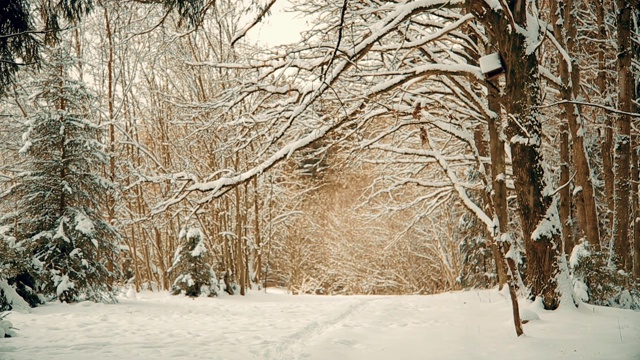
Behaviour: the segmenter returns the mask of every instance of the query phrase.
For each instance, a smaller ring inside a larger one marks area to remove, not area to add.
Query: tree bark
[[[596,251],[600,252],[600,237],[598,225],[598,217],[594,189],[590,174],[591,170],[584,142],[585,125],[579,109],[577,105],[566,102],[563,106],[563,113],[567,120],[571,134],[574,164],[576,173],[577,190],[574,192],[579,224],[580,235],[585,238],[593,246]],[[578,62],[571,55],[577,52],[576,39],[577,35],[576,22],[573,16],[574,5],[573,0],[560,0],[551,2],[550,12],[554,29],[554,34],[561,46],[565,47],[572,61],[568,64],[566,59],[561,59],[558,64],[562,85],[560,92],[563,100],[571,101],[577,98],[579,94],[580,75]],[[569,254],[572,246],[564,250]]]
[[[489,143],[491,163],[491,169],[493,196],[494,215],[498,221],[499,231],[501,235],[507,231],[508,221],[508,210],[506,180],[506,171],[504,142],[500,135],[500,95],[497,89],[490,86],[488,93],[488,106],[490,110],[494,112],[495,116],[488,120],[489,139]],[[498,244],[493,244],[492,249],[497,266],[499,278],[503,277],[500,282],[501,288],[503,284],[507,282],[507,272],[505,268],[504,256],[498,252]]]
[[[631,206],[630,202],[631,190],[631,175],[630,171],[631,159],[631,116],[623,114],[617,114],[615,123],[616,131],[614,153],[614,173],[615,177],[614,216],[613,230],[614,236],[614,247],[618,268],[630,272],[631,268],[631,254],[629,246],[629,237]],[[631,3],[625,0],[616,0],[617,10],[617,29],[618,51],[617,67],[618,79],[618,94],[619,110],[626,112],[632,112],[633,80],[631,70],[632,51],[631,44]]]
[[[613,235],[613,216],[615,204],[614,197],[613,146],[613,118],[607,112],[603,113],[604,121],[604,129],[601,135],[601,147],[603,167],[603,175],[605,186],[605,193],[608,212],[607,213],[609,235]],[[607,83],[606,63],[604,42],[609,39],[606,29],[604,16],[605,14],[605,1],[596,1],[597,28],[599,29],[598,39],[600,42],[598,48],[598,71],[597,84],[600,94],[603,99],[607,99],[609,94]],[[613,105],[606,102],[605,105]]]
[[[635,277],[640,278],[640,214],[639,192],[640,178],[639,163],[640,161],[637,150],[632,151],[632,185],[631,194],[633,214],[633,233],[632,238],[633,252],[632,254],[633,266],[632,270]],[[640,137],[637,135],[633,135],[631,139],[632,139],[633,148],[636,149],[640,141]]]
[[[570,254],[574,245],[573,224],[571,212],[572,207],[571,198],[571,191],[568,183],[570,182],[570,153],[568,128],[566,123],[562,122],[560,128],[560,168],[561,172],[560,177],[560,185],[563,186],[559,193],[560,198],[559,211],[563,232],[563,254]]]
[[[636,279],[640,281],[640,157],[638,153],[638,148],[640,145],[640,136],[634,135],[632,138],[633,151],[632,152],[633,169],[632,184],[633,182],[632,193],[633,204],[634,212],[633,227],[634,231],[633,236],[633,274]],[[640,4],[635,5],[633,17],[635,19],[633,31],[638,34],[640,27],[637,19],[640,18]],[[640,43],[637,39],[632,43],[634,60],[640,62]],[[640,94],[639,84],[632,89],[633,98],[637,100]],[[636,102],[632,106],[633,110],[637,113],[639,109]],[[635,84],[638,84],[639,77],[636,72],[635,77]]]
[[[540,146],[541,140],[541,125],[538,109],[541,101],[540,96],[537,53],[527,48],[524,35],[512,26],[527,28],[526,1],[508,1],[513,18],[488,6],[486,2],[469,2],[471,10],[485,26],[497,44],[505,66],[505,102],[508,118],[506,133],[511,145],[515,189],[527,260],[526,283],[530,288],[532,296],[542,298],[545,309],[556,309],[559,304],[556,277],[558,270],[557,257],[561,240],[561,232],[556,205],[545,191],[546,183]]]
[[[254,236],[255,240],[254,249],[254,255],[253,255],[255,267],[254,270],[254,278],[251,280],[257,284],[261,284],[262,272],[262,243],[260,223],[260,212],[259,207],[260,199],[257,178],[254,178],[253,182],[254,192]]]
[[[509,291],[512,305],[513,319],[517,336],[521,336],[524,332],[523,331],[521,318],[519,312],[519,306],[516,291],[516,281],[517,267],[515,261],[512,257],[505,257],[509,252],[510,246],[514,246],[513,241],[507,242],[503,235],[506,234],[508,225],[508,211],[506,177],[506,167],[504,142],[500,135],[500,102],[497,87],[493,86],[489,86],[488,106],[490,110],[494,112],[494,116],[489,119],[488,123],[490,142],[493,196],[493,204],[495,215],[497,228],[494,236],[493,247],[499,248],[495,255],[499,270],[505,272],[505,281]]]
[[[114,73],[113,69],[114,63],[114,49],[113,36],[111,28],[111,24],[109,16],[108,9],[104,7],[105,31],[105,35],[108,41],[107,81],[108,91],[108,118],[109,122],[108,126],[109,132],[109,141],[108,145],[109,157],[109,163],[108,180],[115,184],[115,149],[114,98]],[[115,217],[115,200],[113,194],[109,193],[107,195],[107,221],[111,224]]]

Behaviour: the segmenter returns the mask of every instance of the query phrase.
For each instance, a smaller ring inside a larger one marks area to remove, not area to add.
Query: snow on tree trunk
[[[575,168],[577,187],[580,191],[574,192],[575,201],[581,233],[583,237],[595,247],[596,251],[600,251],[600,238],[593,183],[590,175],[591,171],[584,140],[585,126],[580,110],[577,105],[566,102],[563,106],[563,116],[567,119],[573,143],[573,156]],[[571,0],[565,5],[563,1],[551,2],[550,12],[552,16],[552,22],[554,26],[554,34],[560,45],[567,48],[569,55],[573,55],[577,50],[577,29],[575,23],[573,3]],[[575,100],[579,95],[580,74],[578,61],[567,56],[562,56],[558,64],[559,71],[562,84],[560,91],[562,99],[568,101]],[[571,253],[570,245],[564,253]],[[567,238],[565,235],[565,242],[572,246],[572,241],[566,242]]]
[[[541,151],[541,123],[538,107],[541,101],[540,94],[538,68],[538,59],[536,45],[539,40],[537,14],[529,15],[527,11],[528,1],[508,1],[512,10],[507,13],[501,9],[488,7],[486,3],[474,2],[470,4],[472,10],[491,33],[498,46],[500,54],[505,63],[505,103],[507,114],[506,136],[510,142],[513,164],[513,175],[519,214],[525,246],[527,266],[526,281],[531,291],[531,296],[540,296],[546,309],[556,309],[559,304],[556,279],[558,270],[557,257],[561,236],[561,227],[557,213],[556,204],[545,190],[547,183],[545,176],[544,161]]]

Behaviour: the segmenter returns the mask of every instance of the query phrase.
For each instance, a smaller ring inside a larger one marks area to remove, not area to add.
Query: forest
[[[7,0],[0,4],[0,311],[9,310],[20,300],[34,307],[49,301],[114,303],[122,289],[162,291],[191,296],[244,295],[250,289],[283,288],[294,294],[341,295],[435,294],[451,290],[505,288],[511,296],[516,334],[523,334],[517,298],[539,299],[548,311],[566,302],[640,309],[640,3],[636,0],[306,0],[277,0],[308,24],[297,43],[273,45],[250,36],[272,13],[276,0]]]

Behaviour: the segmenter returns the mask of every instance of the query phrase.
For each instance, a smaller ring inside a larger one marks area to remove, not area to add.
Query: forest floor
[[[165,293],[145,292],[123,296],[118,304],[108,305],[85,302],[72,305],[53,303],[34,309],[29,314],[13,312],[7,317],[17,329],[18,337],[0,339],[0,360],[104,359],[284,359],[337,359],[395,359],[575,359],[640,360],[640,312],[583,305],[579,308],[565,307],[553,312],[544,311],[538,304],[521,301],[523,315],[528,318],[540,318],[524,324],[525,336],[517,338],[513,329],[510,304],[498,290],[472,290],[429,296],[295,296],[279,293],[250,292],[246,297],[228,296],[192,299]]]

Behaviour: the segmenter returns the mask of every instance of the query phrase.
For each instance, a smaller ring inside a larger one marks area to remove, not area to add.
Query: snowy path
[[[149,359],[281,359],[285,360],[308,359],[417,359],[575,359],[640,360],[640,312],[587,306],[579,310],[565,309],[554,312],[543,311],[533,304],[523,304],[526,309],[536,312],[542,318],[524,325],[526,337],[518,339],[513,333],[508,302],[496,290],[451,293],[433,296],[353,297],[292,296],[280,294],[251,293],[245,298],[224,296],[218,299],[173,297],[165,293],[142,293],[135,299],[123,299],[120,304],[110,305],[83,303],[73,305],[52,304],[36,309],[30,314],[12,313],[9,318],[19,330],[16,338],[0,339],[0,360]]]

